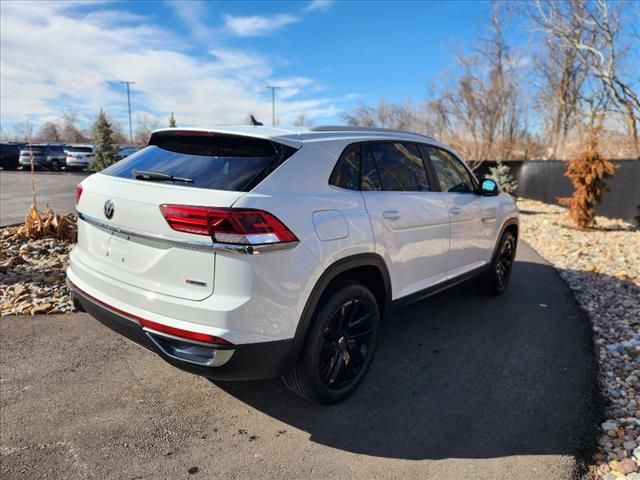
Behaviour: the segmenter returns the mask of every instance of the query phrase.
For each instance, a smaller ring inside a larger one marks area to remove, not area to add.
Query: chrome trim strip
[[[179,361],[206,367],[218,367],[227,363],[235,353],[235,349],[220,349],[211,344],[189,340],[183,338],[161,333],[150,329],[144,328],[146,335],[161,352],[172,359]],[[199,361],[184,357],[175,355],[169,352],[154,336],[155,335],[166,338],[175,339],[185,343],[197,345],[206,347],[210,349],[213,357],[207,361]]]
[[[273,244],[251,245],[225,244],[208,241],[177,238],[155,233],[131,230],[107,223],[95,217],[78,212],[78,218],[96,227],[113,235],[116,234],[127,237],[129,241],[131,237],[161,244],[194,250],[211,252],[216,251],[238,254],[242,254],[257,255],[263,253],[279,251],[294,248],[299,242],[290,242]]]

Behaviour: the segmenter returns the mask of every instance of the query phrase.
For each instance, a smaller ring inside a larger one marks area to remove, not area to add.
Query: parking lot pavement
[[[75,186],[89,174],[80,172],[55,172],[39,171],[35,173],[38,209],[43,210],[47,204],[59,213],[75,212]],[[32,201],[31,173],[27,171],[8,171],[0,170],[0,226],[12,225],[23,222]]]
[[[85,314],[44,317],[1,317],[0,322],[0,428],[0,478],[99,479],[219,478],[224,479],[351,478],[374,479],[575,479],[580,456],[589,454],[597,413],[596,375],[590,326],[557,273],[526,245],[521,243],[510,288],[502,298],[486,298],[464,285],[392,313],[382,332],[380,350],[369,375],[359,390],[343,404],[329,407],[312,404],[291,395],[278,380],[214,385],[205,380],[176,370],[148,352],[122,338]]]

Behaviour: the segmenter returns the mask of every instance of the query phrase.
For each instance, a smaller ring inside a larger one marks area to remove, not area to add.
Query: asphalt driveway
[[[579,471],[581,457],[589,453],[597,417],[596,375],[590,326],[557,273],[527,246],[521,243],[510,288],[502,298],[486,298],[464,285],[394,312],[382,333],[380,350],[365,384],[346,403],[331,407],[319,406],[293,397],[278,380],[214,385],[205,380],[179,371],[82,314],[48,317],[3,317],[0,321],[0,476],[4,479],[27,478],[72,479],[246,478],[479,479],[572,479]]]
[[[75,187],[89,174],[80,172],[59,172],[37,171],[35,174],[38,208],[43,210],[47,204],[59,213],[75,212]],[[31,174],[27,171],[8,171],[0,170],[0,227],[23,222],[26,214],[32,202]]]

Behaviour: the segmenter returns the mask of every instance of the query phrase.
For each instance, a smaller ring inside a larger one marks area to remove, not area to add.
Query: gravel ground
[[[15,235],[17,227],[8,227],[0,230],[0,315],[37,314],[59,314],[73,311],[73,306],[65,285],[65,272],[69,259],[69,252],[73,246],[71,242],[45,238],[26,242]]]
[[[605,419],[601,426],[600,449],[594,460],[593,474],[610,480],[622,478],[640,480],[640,232],[626,222],[598,217],[596,229],[583,231],[572,228],[564,208],[529,200],[517,200],[521,211],[521,225],[523,238],[554,266],[573,291],[578,302],[587,313],[592,322],[599,367],[601,389],[607,400]]]

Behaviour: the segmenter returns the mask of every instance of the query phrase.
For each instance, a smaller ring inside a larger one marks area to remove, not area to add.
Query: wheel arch
[[[503,224],[499,233],[496,239],[493,251],[492,258],[492,262],[495,257],[501,239],[505,232],[510,232],[515,236],[516,242],[516,250],[519,236],[519,221],[517,217],[511,217],[506,220]]]
[[[288,368],[292,368],[298,360],[304,344],[313,319],[313,315],[320,301],[328,294],[332,292],[332,287],[339,285],[341,281],[356,281],[364,285],[371,290],[379,304],[381,317],[391,304],[391,283],[388,270],[382,257],[372,253],[365,253],[351,256],[338,260],[327,268],[317,281],[308,298],[297,326],[287,365]]]

